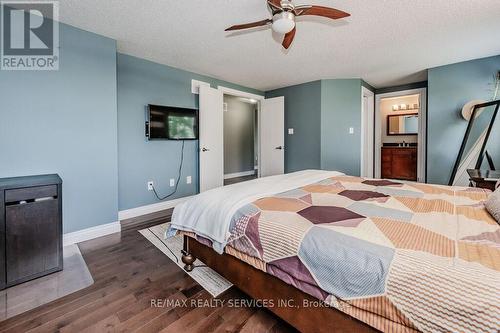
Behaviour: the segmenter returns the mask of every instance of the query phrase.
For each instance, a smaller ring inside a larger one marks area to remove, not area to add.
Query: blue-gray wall
[[[373,88],[360,79],[337,79],[335,80],[320,80],[266,92],[266,98],[285,96],[285,172],[291,172],[310,168],[342,171],[351,175],[359,175],[360,169],[360,153],[361,137],[360,133],[361,121],[361,87],[365,86],[372,91]],[[287,128],[294,128],[294,135],[288,135]],[[354,134],[349,134],[349,127],[354,127]]]
[[[64,233],[118,221],[118,196],[116,74],[116,44],[114,40],[61,24],[60,29],[60,71],[0,71],[0,177],[20,176],[47,173],[59,173],[63,181],[63,203]]]
[[[340,171],[350,175],[360,175],[361,135],[361,94],[362,80],[358,79],[339,79],[337,80],[322,80],[321,91],[321,169]],[[354,127],[354,134],[349,134],[349,127]]]
[[[495,56],[434,68],[428,70],[428,158],[427,179],[429,183],[447,184],[468,123],[461,117],[460,112],[465,103],[475,99],[489,100],[493,97],[494,77],[500,69],[500,56]],[[497,168],[500,166],[500,119],[497,120],[489,142],[498,144],[492,145],[490,150],[496,163]]]
[[[285,96],[285,172],[292,172],[307,169],[319,169],[321,165],[321,80],[302,84],[266,92],[266,98]],[[288,135],[288,128],[294,128],[294,135]]]
[[[151,204],[158,202],[152,192],[147,191],[147,182],[152,180],[161,195],[170,193],[173,188],[169,186],[169,179],[177,177],[181,151],[181,142],[171,141],[147,141],[144,132],[145,112],[147,104],[155,104],[191,108],[198,108],[198,95],[191,94],[191,80],[194,79],[210,83],[212,87],[223,86],[262,95],[260,91],[243,87],[178,69],[123,54],[117,55],[118,109],[118,157],[119,179],[119,209],[123,210]],[[169,198],[169,200],[198,193],[198,141],[186,141],[182,176],[177,193]],[[192,184],[186,184],[186,178],[190,174],[193,178]]]
[[[161,193],[169,193],[168,179],[176,177],[180,154],[180,143],[164,141],[146,142],[144,135],[145,107],[150,103],[194,108],[198,108],[198,96],[191,94],[191,79],[208,82],[214,87],[221,85],[258,94],[262,92],[129,56],[116,53],[116,41],[61,24],[60,70],[52,72],[38,71],[0,71],[0,177],[5,177],[58,172],[64,180],[64,233],[117,221],[118,211],[158,202],[151,193],[146,190],[146,181],[153,180]],[[295,128],[295,135],[287,136],[286,172],[310,168],[335,169],[357,176],[360,168],[360,130],[361,90],[362,80],[358,79],[322,80],[268,92],[266,97],[285,96],[286,110],[285,116],[286,128]],[[428,172],[429,182],[446,184],[467,124],[458,115],[463,104],[472,99],[488,99],[492,97],[493,77],[500,68],[500,56],[429,69],[429,125]],[[186,142],[184,166],[179,190],[173,198],[196,193],[198,185],[197,141]],[[490,142],[500,142],[500,122],[498,120]],[[500,166],[500,146],[492,154]],[[193,176],[193,184],[187,185],[184,178],[188,175]],[[349,127],[354,127],[354,135],[348,133]]]

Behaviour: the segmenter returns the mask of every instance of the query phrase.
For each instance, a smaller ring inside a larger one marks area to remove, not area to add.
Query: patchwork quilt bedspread
[[[384,332],[498,332],[500,328],[500,227],[484,208],[483,203],[489,193],[484,190],[382,180],[370,180],[357,177],[338,176],[286,192],[263,198],[241,207],[232,219],[228,247],[255,266],[342,311]]]

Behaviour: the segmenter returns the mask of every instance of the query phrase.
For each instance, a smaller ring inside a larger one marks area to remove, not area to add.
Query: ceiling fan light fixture
[[[276,32],[280,34],[286,34],[292,31],[295,27],[295,16],[293,13],[284,11],[273,16],[273,20],[272,29]]]

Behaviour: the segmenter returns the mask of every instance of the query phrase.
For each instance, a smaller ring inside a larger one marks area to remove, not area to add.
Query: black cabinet
[[[61,270],[63,266],[62,237],[62,181],[58,175],[35,176],[0,179],[0,249],[3,249],[0,258],[0,290],[8,287]]]

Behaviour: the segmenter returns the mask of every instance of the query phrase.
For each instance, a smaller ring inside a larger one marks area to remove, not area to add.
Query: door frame
[[[260,165],[261,157],[261,134],[260,130],[261,126],[260,127],[261,115],[261,100],[265,100],[265,96],[246,92],[231,88],[223,86],[218,86],[218,90],[222,92],[223,96],[228,95],[257,100],[257,141],[258,153],[257,151],[258,161],[257,176],[260,177],[261,175]]]
[[[427,179],[426,171],[427,159],[427,88],[418,88],[416,89],[404,90],[386,93],[378,94],[375,95],[375,133],[374,147],[375,151],[374,157],[375,171],[374,176],[377,178],[381,178],[381,159],[382,137],[382,129],[380,104],[382,99],[403,96],[420,94],[419,106],[420,104],[418,130],[419,128],[418,139],[418,145],[417,170],[417,181],[419,182],[426,183]]]
[[[374,178],[374,160],[375,156],[374,152],[375,146],[375,131],[374,133],[375,125],[375,93],[363,86],[361,88],[361,151],[360,176],[363,177]],[[371,136],[373,145],[365,145],[365,140],[367,136]],[[367,99],[366,104],[369,108],[366,112],[364,108],[365,102],[365,98]],[[369,150],[372,152],[371,159],[366,156]],[[367,112],[367,117],[365,114]]]

